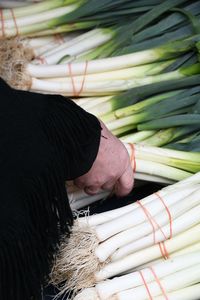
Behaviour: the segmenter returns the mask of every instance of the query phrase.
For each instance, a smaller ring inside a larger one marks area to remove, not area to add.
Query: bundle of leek
[[[199,281],[200,277],[200,250],[199,248],[200,244],[196,244],[199,246],[187,247],[185,253],[183,254],[178,251],[172,254],[168,260],[157,263],[152,262],[147,268],[141,268],[141,270],[137,271],[108,280],[97,283],[95,287],[86,289],[76,296],[74,300],[81,300],[85,299],[96,300],[128,300],[130,299],[145,300],[148,293],[149,299],[163,299],[184,300],[198,300],[200,292],[200,285]]]
[[[73,31],[88,28],[93,28],[101,24],[118,24],[118,22],[126,22],[127,18],[129,15],[133,18],[141,15],[141,13],[152,10],[158,4],[159,8],[156,11],[158,16],[175,6],[185,2],[187,0],[179,0],[173,1],[169,0],[163,6],[160,0],[155,0],[148,3],[144,1],[140,5],[132,3],[132,5],[129,0],[119,0],[114,2],[110,0],[105,0],[101,1],[95,0],[81,0],[77,1],[73,0],[47,0],[39,3],[30,4],[23,7],[2,9],[1,16],[2,21],[0,27],[2,37],[10,37],[18,35],[22,36],[23,35],[46,35],[54,33]],[[151,16],[155,19],[155,14]],[[150,21],[146,19],[146,22],[151,22]],[[112,12],[114,8],[116,12]]]
[[[74,0],[47,0],[39,3],[35,3],[28,5],[23,6],[25,7],[2,9],[1,12],[1,18],[2,20],[0,28],[1,30],[1,37],[8,37],[27,35],[34,35],[39,32],[39,35],[47,35],[48,31],[54,33],[72,31],[79,29],[82,29],[95,26],[95,21],[81,22],[70,24],[66,24],[68,15],[75,11],[76,12],[80,7],[87,6],[89,1],[83,0],[76,1]],[[97,5],[93,11],[99,10],[102,6],[101,4]],[[105,4],[110,2],[105,0],[104,6]]]
[[[182,67],[174,71],[158,75],[151,75],[151,69],[158,69],[152,74],[159,73],[165,67],[171,64],[171,59],[194,48],[199,39],[199,35],[163,45],[159,47],[121,56],[76,63],[57,65],[35,65],[27,62],[28,56],[23,47],[23,43],[18,44],[16,51],[13,50],[16,46],[15,41],[6,40],[1,43],[0,48],[1,63],[0,70],[0,76],[6,80],[12,87],[29,90],[52,93],[62,94],[70,96],[76,96],[107,95],[130,89],[137,86],[143,86],[151,83],[183,78],[189,76],[199,73],[199,63],[188,67]],[[158,62],[162,60],[166,61],[152,66],[147,64]],[[150,69],[150,76],[142,77],[147,71],[147,75]],[[54,81],[48,79],[57,77],[60,79]],[[127,73],[128,68],[132,68],[129,73]],[[93,81],[94,74],[97,75]],[[60,77],[64,77],[61,81]],[[137,69],[132,69],[137,66]],[[137,71],[139,74],[137,77]]]
[[[62,287],[65,289],[71,288],[75,291],[84,288],[89,287],[101,281],[134,269],[142,268],[141,266],[165,256],[165,258],[175,252],[200,242],[200,204],[199,200],[200,182],[200,172],[190,177],[173,185],[168,186],[157,192],[137,202],[115,210],[87,217],[77,219],[73,228],[71,236],[61,247],[60,252],[55,263],[52,273],[52,281],[57,284],[67,280],[67,286]]]
[[[58,47],[54,47],[42,55],[42,58],[45,63],[52,64],[75,60],[89,60],[105,56],[105,52],[101,53],[101,45],[114,40],[118,39],[118,31],[127,32],[125,25],[121,29],[120,22],[120,16],[118,11],[119,19],[116,28],[110,27],[102,28],[102,26],[90,31],[85,34],[81,35],[78,38],[77,43],[74,39],[73,44],[66,43]],[[189,22],[185,23],[185,17],[178,13],[174,12],[165,17],[158,24],[150,26],[148,29],[148,35],[145,29],[139,32],[139,33],[133,36],[131,40],[131,45],[118,49],[117,55],[134,52],[137,47],[139,51],[161,45],[166,41],[170,41],[186,37],[192,35],[193,31]],[[140,17],[140,21],[138,25],[136,20],[132,23],[133,15],[129,21],[134,29],[134,33],[142,28],[141,25],[145,26],[147,22],[152,20],[145,14]],[[200,13],[200,9],[198,4],[195,0],[193,3],[184,7],[184,13],[193,15],[193,18]],[[155,8],[151,16],[153,15],[155,19],[160,12],[161,8],[160,6]],[[133,12],[133,9],[129,8],[126,13]],[[42,59],[34,61],[36,63],[41,63]],[[143,12],[144,7],[140,7],[140,11]],[[151,43],[147,40],[152,37]],[[145,43],[142,47],[141,41]],[[128,32],[128,37],[130,34],[130,29]],[[170,31],[165,34],[166,30]],[[134,42],[134,46],[132,46],[133,40]],[[177,28],[174,30],[174,25]],[[110,47],[111,50],[114,47]],[[109,12],[106,13],[108,16]],[[97,18],[96,14],[95,18]]]
[[[74,44],[76,40],[76,38],[81,34],[78,32],[74,33],[73,31],[72,33],[64,34],[66,33],[60,34],[56,34],[43,37],[38,37],[22,39],[23,44],[24,42],[24,47],[29,48],[33,53],[33,59],[34,57],[36,61],[40,63],[45,62],[45,58],[43,57],[44,53],[47,53],[53,49],[58,48],[58,49],[62,46],[66,44],[64,43],[72,44],[72,39]]]

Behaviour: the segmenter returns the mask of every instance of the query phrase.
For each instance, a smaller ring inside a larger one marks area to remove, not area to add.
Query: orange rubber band
[[[4,20],[3,9],[0,9],[0,13],[1,25],[2,37],[5,37],[5,29]]]
[[[162,245],[163,244],[159,243],[158,244],[162,257],[166,260],[167,259],[165,255],[165,253],[162,247]]]
[[[127,143],[130,145],[131,149],[131,153],[130,157],[131,165],[133,169],[134,175],[136,171],[136,162],[135,153],[135,149],[134,144],[130,143]]]
[[[140,206],[144,212],[152,227],[153,237],[153,243],[156,244],[156,232],[152,219],[149,214],[148,210],[144,207],[140,201],[137,201],[138,205],[140,205]]]
[[[159,248],[163,258],[166,260],[170,258],[170,257],[165,244],[164,241],[159,243],[158,244]]]
[[[169,300],[167,295],[160,281],[153,268],[151,267],[148,268],[151,270],[151,271],[156,281],[160,288],[160,290],[161,290],[163,295],[166,300]]]
[[[162,228],[157,222],[155,219],[147,209],[139,200],[138,203],[143,210],[145,214],[150,222],[153,228],[153,234],[154,244],[156,244],[156,238],[155,236],[157,228],[159,230],[160,230],[166,240],[167,238],[167,237],[162,229]]]
[[[88,63],[88,61],[86,61],[84,73],[84,75],[81,87],[79,92],[78,93],[78,97],[83,91],[84,86],[87,73]]]
[[[167,250],[165,242],[163,241],[162,243],[164,251],[165,251],[165,255],[166,259],[169,259],[170,258],[168,250]]]
[[[142,279],[144,285],[148,294],[150,300],[153,300],[153,298],[151,294],[147,283],[142,273],[142,271],[138,271],[138,272],[140,275]]]
[[[170,239],[171,239],[173,235],[172,228],[172,217],[169,209],[165,203],[163,198],[158,194],[158,192],[155,193],[155,194],[160,200],[164,206],[168,215],[169,219],[170,231]]]
[[[73,96],[76,96],[76,89],[73,76],[72,73],[71,67],[71,63],[69,62],[67,65],[69,70],[69,74],[71,79],[73,91]]]
[[[19,36],[19,31],[16,18],[14,12],[12,8],[10,9],[12,16],[15,26],[16,32],[16,36]]]
[[[166,241],[168,238],[162,229],[162,227],[157,223],[155,219],[147,209],[140,201],[137,201],[137,202],[143,210],[152,227],[154,246],[156,243],[156,229],[160,229]],[[172,217],[169,209],[165,203],[162,197],[158,193],[155,193],[155,194],[162,203],[165,208],[169,218],[170,230],[170,234],[169,238],[173,238],[172,237],[173,233],[172,228]],[[169,259],[169,257],[170,257],[165,244],[164,241],[163,242],[159,242],[158,245],[163,258],[165,259]]]
[[[88,61],[85,62],[85,67],[84,71],[83,78],[81,85],[81,87],[79,91],[76,90],[76,88],[73,75],[72,70],[72,66],[70,62],[67,64],[69,69],[69,74],[71,79],[73,90],[73,96],[76,97],[80,96],[80,95],[83,91],[84,86],[87,73],[88,63]]]

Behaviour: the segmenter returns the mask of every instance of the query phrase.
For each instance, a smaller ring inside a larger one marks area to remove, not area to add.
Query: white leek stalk
[[[96,234],[99,241],[103,241],[116,234],[127,229],[142,223],[148,219],[144,213],[143,209],[141,209],[140,205],[136,204],[137,208],[133,211],[126,214],[116,220],[110,221],[109,223],[105,223],[95,228]],[[165,197],[159,196],[162,197],[164,202],[169,209],[174,204],[180,202],[198,188],[199,187],[194,187],[188,188],[189,187],[174,191],[168,194]],[[145,204],[145,207],[152,216],[165,211],[165,207],[156,194],[154,194],[154,200],[149,203]],[[142,206],[144,201],[140,200],[140,204],[141,202]],[[159,191],[159,195],[161,194]]]
[[[113,279],[100,282],[96,284],[95,288],[101,300],[105,300],[112,296],[112,295],[124,290],[127,290],[139,286],[143,285],[142,279],[139,273],[137,271],[123,276],[113,278]],[[178,271],[183,270],[196,264],[200,264],[200,251],[179,256],[178,257],[169,259],[170,260],[163,261],[158,264],[151,264],[154,270],[159,279],[174,273]],[[142,270],[143,275],[147,283],[155,281],[155,279],[152,273],[148,268]]]
[[[159,54],[154,50],[149,50],[147,51],[143,51],[136,53],[115,57],[90,61],[87,70],[87,74],[91,74],[95,73],[111,71],[135,66],[142,64],[149,63],[155,61],[159,58]],[[26,68],[26,72],[32,77],[44,78],[47,77],[52,78],[69,76],[70,74],[68,68],[64,65],[38,66],[30,64],[28,64]],[[77,63],[73,63],[72,67],[73,75],[82,75],[85,68],[85,62],[79,62]]]
[[[80,98],[80,102],[82,100],[83,102],[78,103],[81,107],[89,112],[93,113],[94,114],[91,110],[93,110],[97,109],[98,105],[101,104],[107,104],[105,103],[109,102],[110,96],[106,96],[104,97],[94,97],[84,98]],[[87,102],[84,102],[85,101]]]
[[[46,64],[45,55],[49,50],[54,49],[65,43],[69,43],[77,37],[77,33],[72,32],[74,33],[62,34],[58,34],[52,35],[52,40],[45,44],[38,47],[35,47],[33,46],[32,45],[35,58],[40,58],[40,60],[36,59],[31,62],[33,63],[41,63],[42,61]],[[46,37],[40,37],[41,40]],[[39,39],[39,36],[38,38],[34,38],[35,40]],[[31,45],[32,43],[30,40],[29,44]]]
[[[68,13],[76,9],[77,7],[76,5],[72,5],[70,6],[57,8],[52,11],[43,12],[36,15],[26,16],[27,17],[18,18],[17,22],[17,26],[20,27],[26,26],[31,24],[34,23],[44,22],[50,20],[48,19],[59,17]],[[7,30],[11,29],[16,26],[15,25],[13,22],[13,21],[12,17],[11,20],[5,20],[4,22],[4,26],[5,34]]]
[[[92,204],[97,201],[102,200],[108,197],[109,195],[109,193],[107,192],[103,192],[101,193],[96,195],[90,196],[86,196],[86,198],[80,200],[76,200],[76,201],[70,203],[70,206],[72,210],[77,210],[81,208],[85,207]]]
[[[200,290],[200,283],[199,283],[192,285],[185,288],[181,289],[171,292],[167,293],[168,300],[199,300]],[[159,297],[155,297],[154,300],[163,300],[163,296],[157,296]]]
[[[149,174],[159,176],[163,178],[165,178],[176,181],[185,179],[186,178],[193,174],[189,172],[188,172],[169,166],[159,163],[145,160],[137,159],[136,160],[136,166],[135,170],[136,172]]]
[[[196,242],[198,243],[193,244],[182,249],[174,252],[170,254],[170,259],[177,258],[175,257],[181,256],[186,254],[190,254],[194,252],[199,252],[200,250],[200,242]],[[135,270],[140,270],[146,268],[147,268],[153,265],[162,263],[163,261],[163,256],[162,258],[156,259],[147,263],[141,265],[136,268],[134,268],[130,270],[124,272],[119,275],[122,275],[127,274],[131,272],[135,272]],[[167,261],[169,260],[164,260]]]
[[[198,215],[200,211],[200,205],[197,205],[199,206],[193,208],[175,220],[173,222],[173,236],[175,236],[178,234],[199,223],[199,217]],[[153,233],[152,235],[144,236],[144,237],[134,241],[133,242],[122,247],[115,252],[113,251],[114,253],[111,259],[114,261],[126,256],[130,254],[145,248],[154,244],[153,237]],[[170,231],[169,224],[163,227],[162,226],[162,231],[159,229],[155,231],[156,240],[156,244],[163,241],[167,239],[165,238],[170,238]],[[161,232],[165,232],[164,236]],[[100,247],[99,246],[98,251],[100,251]],[[126,243],[123,240],[124,244]],[[196,212],[196,215],[192,215],[195,214]],[[130,240],[130,235],[129,238]]]
[[[91,227],[103,224],[100,226],[96,227],[98,239],[102,241],[113,235],[143,222],[146,221],[146,217],[141,209],[137,203],[133,203],[124,207],[88,217],[89,218],[79,219],[78,221],[81,226],[84,224]],[[159,195],[168,203],[174,204],[188,196],[200,187],[197,185],[191,185],[189,188],[188,186],[184,187],[184,186],[179,189],[169,190],[165,188],[159,191]],[[140,200],[141,204],[144,206],[154,215],[164,209],[164,208],[157,195],[155,193]],[[113,223],[109,223],[109,227],[107,222],[111,222],[113,219]],[[135,218],[131,217],[135,214]]]
[[[117,234],[109,239],[103,243],[101,243],[95,252],[102,261],[103,257],[105,261],[113,252],[112,259],[113,261],[151,245],[154,243],[151,223],[148,220],[140,225],[134,227],[130,229]],[[173,236],[193,226],[199,222],[200,205],[198,205],[198,194],[200,190],[191,196],[187,197],[181,201],[181,204],[177,203],[170,208],[170,213],[173,220]],[[165,210],[163,212],[153,218],[162,229],[162,233],[159,227],[155,232],[156,243],[158,243],[170,237],[169,218]],[[190,200],[194,202],[189,205]]]
[[[112,279],[108,281],[103,281],[99,283],[93,288],[83,290],[83,291],[74,298],[77,300],[82,300],[88,295],[90,300],[112,300],[119,299],[123,300],[132,299],[137,296],[136,300],[137,299],[141,300],[145,300],[147,295],[147,290],[146,285],[149,289],[149,291],[153,297],[162,294],[162,290],[160,289],[159,282],[161,285],[166,296],[172,291],[175,291],[192,285],[198,283],[198,279],[200,270],[198,270],[200,266],[199,259],[199,252],[194,253],[190,253],[189,255],[181,256],[175,259],[163,262],[159,264],[155,265],[153,264],[150,268],[141,270],[141,273],[138,272],[130,273],[126,275]],[[154,273],[158,277],[159,283],[155,280]],[[144,283],[140,274],[142,275],[146,283],[144,287]],[[193,272],[191,277],[189,272]]]
[[[38,14],[38,13],[53,9],[62,5],[63,0],[51,0],[49,1],[41,1],[41,3],[35,4],[37,3],[33,3],[33,5],[28,5],[29,4],[31,3],[25,3],[25,1],[23,1],[24,5],[24,7],[16,8],[13,9],[15,17],[20,18],[29,15]],[[6,9],[6,7],[3,11],[3,15],[5,20],[10,19],[10,9]],[[5,3],[10,2],[6,0]],[[24,4],[28,4],[26,5]]]
[[[163,62],[146,64],[146,65],[132,67],[108,72],[85,75],[84,77],[86,82],[90,82],[107,81],[116,80],[140,78],[145,76],[158,74],[158,73],[162,71],[173,62],[169,60],[165,62]],[[53,83],[60,82],[64,84],[70,84],[68,83],[72,80],[68,77],[60,77],[58,78],[46,79]],[[83,79],[83,75],[79,76],[73,76],[74,83],[78,86],[81,82]]]
[[[167,276],[161,280],[160,281],[164,291],[168,292],[176,290],[181,288],[186,287],[199,282],[200,274],[200,264],[198,264],[198,265],[190,267],[185,270],[182,270]],[[147,291],[145,287],[138,287],[134,289],[131,289],[121,292],[116,295],[116,299],[123,300],[132,300],[134,296],[138,300],[145,300],[147,296]],[[163,294],[162,293],[161,288],[157,282],[153,282],[148,285],[149,289],[151,292],[152,297],[158,296]]]
[[[127,270],[138,267],[138,266],[153,260],[162,256],[160,249],[157,244],[153,246],[149,247],[135,253],[129,255],[125,257],[120,260],[110,263],[106,264],[99,272],[96,272],[95,276],[96,282],[101,281],[114,276]],[[167,249],[169,254],[193,244],[200,241],[200,223],[190,229],[176,236],[171,239],[165,241],[165,245]]]
[[[87,72],[86,69],[86,63],[83,64],[82,74],[82,79],[74,83],[76,90],[81,91],[79,95],[83,96],[104,95],[111,95],[114,93],[130,89],[134,87],[150,84],[166,80],[171,80],[184,77],[185,76],[178,71],[175,71],[163,74],[145,77],[139,78],[125,79],[98,81],[87,81],[85,78],[84,72],[88,74],[91,62],[87,64]],[[53,92],[57,94],[61,93],[67,96],[71,96],[74,95],[74,88],[70,76],[69,65],[55,65],[59,67],[64,66],[65,73],[69,76],[68,82],[62,82],[50,81],[38,79],[33,77],[32,79],[31,86],[32,91],[36,90]],[[49,65],[34,65],[35,68],[43,67],[46,69]],[[49,69],[49,76],[50,78],[55,66],[53,64],[51,69],[53,70]],[[38,77],[42,77],[42,72],[37,74]],[[74,74],[73,67],[71,65],[72,74]],[[111,130],[116,128],[114,127],[108,127]],[[48,76],[46,72],[45,77]],[[84,85],[82,88],[83,82],[84,80]],[[125,118],[127,119],[133,116]]]
[[[162,177],[161,177],[157,175],[153,175],[140,172],[139,172],[135,173],[135,174],[134,178],[137,179],[141,181],[154,182],[159,183],[164,186],[166,185],[170,185],[175,183],[177,181],[175,180],[169,179]]]
[[[52,49],[45,53],[45,56],[52,56],[57,53],[64,50],[65,49],[69,47],[71,47],[77,44],[79,44],[86,39],[93,37],[94,34],[99,32],[99,30],[98,29],[94,29],[87,32],[82,33],[81,31],[77,36],[77,33],[67,33],[70,34],[75,34],[76,37],[72,40],[69,42],[64,43],[58,47]]]
[[[111,39],[112,35],[112,31],[109,31],[109,29],[95,29],[90,32],[81,35],[81,38],[77,38],[74,42],[73,44],[69,45],[69,43],[66,43],[56,49],[54,47],[54,49],[49,55],[48,53],[44,55],[45,61],[48,64],[56,64],[60,62],[63,58],[63,57],[70,56],[76,56],[84,52],[97,47],[102,44]]]

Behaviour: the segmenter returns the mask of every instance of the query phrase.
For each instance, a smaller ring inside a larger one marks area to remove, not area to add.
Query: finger
[[[115,180],[111,180],[104,183],[101,187],[104,191],[105,190],[109,191],[113,190],[116,183],[116,178]]]
[[[134,175],[131,167],[129,166],[127,169],[118,180],[115,185],[115,194],[118,196],[124,196],[130,193],[133,187],[134,181]]]
[[[75,179],[74,182],[75,186],[76,186],[81,189],[85,189],[84,188],[86,185],[84,181],[79,178],[77,179]]]
[[[94,195],[98,193],[99,191],[100,193],[101,188],[98,186],[88,186],[84,188],[85,193],[87,193],[89,195]]]

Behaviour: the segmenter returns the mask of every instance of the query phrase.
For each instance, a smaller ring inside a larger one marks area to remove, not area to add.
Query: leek
[[[158,246],[147,243],[148,235],[148,230],[151,230],[145,214],[138,204],[134,203],[126,208],[122,208],[121,214],[118,209],[116,214],[113,215],[112,220],[102,224],[90,227],[89,223],[90,217],[86,220],[85,226],[83,223],[76,224],[73,230],[73,234],[67,244],[63,246],[54,269],[54,279],[56,283],[58,281],[69,272],[71,275],[68,282],[69,286],[76,290],[106,279],[159,258],[162,255]],[[197,196],[199,189],[199,172],[197,174],[183,181],[159,191],[159,195],[163,198],[166,204],[173,216],[174,224],[174,234],[176,235],[165,241],[168,252],[172,253],[199,242],[199,201]],[[147,208],[160,224],[164,231],[165,226],[167,235],[170,229],[167,225],[163,226],[165,222],[169,222],[164,206],[159,200],[157,194],[153,194],[139,201]],[[124,256],[117,260],[110,262],[107,259],[111,254],[114,255],[116,249],[123,244],[128,246],[130,241],[135,239],[135,243],[139,246],[128,255]],[[77,261],[78,253],[74,254],[74,247],[75,239],[79,244],[77,246],[80,250],[80,261]],[[104,223],[106,214],[112,216],[111,212],[102,214]],[[83,237],[80,244],[78,233]],[[195,218],[190,217],[195,214]],[[140,239],[141,245],[138,244]],[[137,227],[141,229],[137,231]],[[159,229],[157,234],[160,234]],[[72,250],[70,245],[73,245]],[[100,263],[106,260],[103,264]]]

